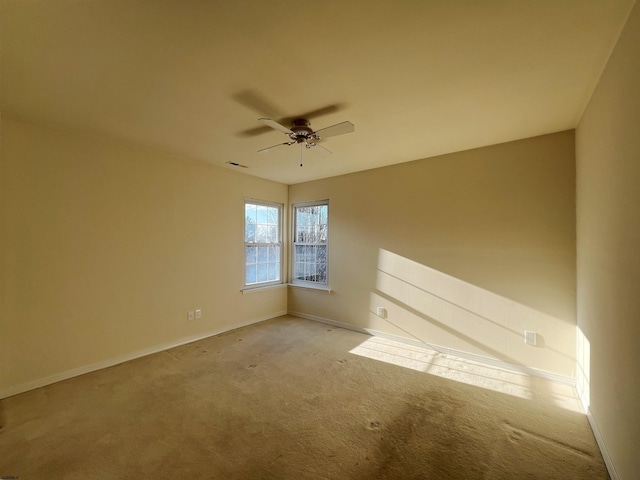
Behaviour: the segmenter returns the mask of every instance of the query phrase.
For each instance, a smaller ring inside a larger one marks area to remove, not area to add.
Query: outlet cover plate
[[[529,345],[536,346],[537,344],[537,335],[535,331],[525,331],[524,333],[524,337],[525,343]]]

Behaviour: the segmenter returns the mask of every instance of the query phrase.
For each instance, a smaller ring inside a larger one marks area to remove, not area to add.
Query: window
[[[282,279],[281,256],[282,252],[281,229],[282,205],[246,200],[245,205],[245,286],[257,286],[266,284],[281,283]]]
[[[315,285],[327,285],[328,281],[327,274],[328,219],[328,201],[315,202],[293,205],[294,236],[293,243],[293,276],[292,283]]]

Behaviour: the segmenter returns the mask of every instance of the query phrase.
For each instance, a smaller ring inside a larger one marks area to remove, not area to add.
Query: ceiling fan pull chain
[[[300,143],[300,167],[304,166],[303,165],[302,157],[303,153],[303,150],[302,143]]]

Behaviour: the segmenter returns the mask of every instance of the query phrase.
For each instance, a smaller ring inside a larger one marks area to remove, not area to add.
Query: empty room
[[[640,335],[640,10],[634,0],[341,1],[0,0],[0,479],[210,478],[215,479],[640,479],[640,349],[633,343]]]

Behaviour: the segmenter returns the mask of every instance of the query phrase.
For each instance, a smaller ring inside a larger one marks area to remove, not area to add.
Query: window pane
[[[326,264],[319,264],[318,267],[318,274],[324,281],[326,284]]]
[[[278,242],[277,233],[277,227],[275,226],[268,226],[267,229],[267,241],[270,242],[274,243]]]
[[[257,247],[253,246],[247,246],[246,249],[246,258],[245,260],[246,264],[252,264],[256,263],[257,259]]]
[[[305,273],[307,277],[307,280],[311,281],[315,281],[316,271],[316,264],[312,262],[308,262],[306,265],[306,269]]]
[[[268,268],[266,263],[264,264],[260,264],[260,262],[257,266],[257,281],[259,282],[263,282],[267,281],[268,273]]]
[[[327,231],[328,229],[326,224],[323,224],[319,226],[319,240],[318,238],[319,243],[326,243],[327,241]]]
[[[264,225],[257,224],[256,235],[256,239],[255,241],[259,243],[266,243],[268,242],[267,235],[267,227]]]
[[[257,206],[252,204],[245,204],[245,212],[246,222],[249,223],[253,223],[253,224],[257,223]]]
[[[319,216],[319,220],[321,224],[326,224],[328,220],[328,207],[325,205],[320,208]]]
[[[268,259],[268,251],[269,247],[265,246],[258,247],[257,263],[267,263]]]
[[[250,243],[252,243],[256,241],[256,225],[254,224],[248,224],[246,225],[245,236],[245,242]]]
[[[326,245],[318,245],[316,248],[315,257],[316,255],[316,262],[326,264],[326,249],[327,249]]]
[[[296,219],[296,226],[299,231],[304,229],[306,226],[306,213],[305,213],[303,208],[301,208],[297,210]]]
[[[278,209],[274,207],[268,207],[267,212],[267,223],[270,225],[277,225],[278,223]]]
[[[247,265],[246,268],[246,284],[249,284],[256,283],[256,265]]]
[[[297,262],[296,264],[295,262],[294,278],[298,280],[302,280],[304,275],[304,271],[303,264],[299,262]]]
[[[316,256],[317,267],[316,276],[316,281],[320,283],[327,284],[326,253],[326,246],[321,245],[317,247]]]
[[[280,279],[280,263],[269,263],[268,266],[268,280],[271,281],[276,281]]]
[[[267,213],[268,207],[260,205],[258,205],[257,208],[257,223],[262,224],[266,224],[267,222]]]

